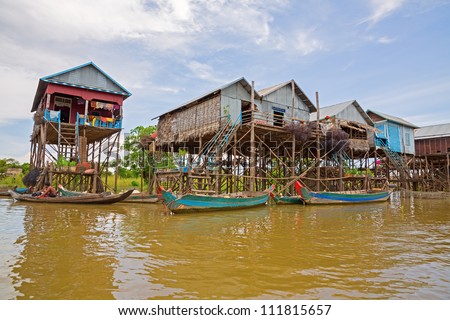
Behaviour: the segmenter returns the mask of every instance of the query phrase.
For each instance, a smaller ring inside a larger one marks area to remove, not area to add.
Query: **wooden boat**
[[[161,200],[162,199],[161,195],[154,195],[146,193],[132,193],[128,198],[123,201],[123,202],[128,203],[155,203]]]
[[[83,195],[67,196],[47,197],[41,198],[32,196],[28,194],[24,195],[19,194],[10,189],[9,193],[14,200],[19,201],[38,203],[59,203],[82,204],[110,204],[122,201],[131,195],[134,190],[135,189],[131,189],[126,192],[119,194],[95,194],[91,193]]]
[[[161,196],[155,195],[151,195],[147,193],[137,193],[133,192],[131,195],[124,200],[122,200],[122,203],[154,203],[158,202],[161,198]],[[79,192],[75,191],[71,191],[66,189],[60,185],[58,187],[58,191],[61,196],[75,196],[96,195],[93,193]]]
[[[187,194],[177,198],[173,193],[162,189],[163,204],[171,211],[175,213],[200,212],[205,211],[232,210],[248,208],[265,205],[268,200],[270,195],[269,192],[263,192],[250,194],[246,197],[245,194],[231,196],[217,196],[199,195]]]
[[[62,185],[58,185],[58,194],[63,197],[83,196],[97,196],[101,195],[98,193],[91,193],[85,192],[73,191],[65,189]],[[112,193],[108,192],[103,192],[105,193],[101,193],[101,194],[106,195],[110,195]]]
[[[306,204],[314,204],[312,205],[321,204],[357,204],[375,202],[379,202],[386,201],[389,197],[391,193],[390,191],[355,191],[333,192],[316,192],[308,191],[306,187],[300,185],[300,195],[304,200]]]
[[[30,189],[31,188],[19,188],[15,187],[13,190],[18,193],[21,194],[32,193]],[[0,190],[0,196],[9,197],[10,197],[10,195],[9,190]]]

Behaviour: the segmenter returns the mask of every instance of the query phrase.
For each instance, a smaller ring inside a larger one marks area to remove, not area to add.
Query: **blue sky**
[[[243,76],[249,81],[255,81],[256,90],[294,79],[315,104],[315,91],[319,92],[321,107],[355,99],[363,107],[403,118],[419,126],[450,122],[450,0],[343,0],[339,1],[323,0],[290,1],[286,0],[255,1],[249,0],[221,0],[215,1],[193,0],[152,1],[138,0],[81,0],[75,1],[53,0],[0,0],[0,83],[3,111],[0,120],[0,158],[13,157],[22,162],[28,161],[32,126],[31,107],[39,78],[92,61],[134,94],[124,103],[124,124],[126,132],[139,125],[157,124],[152,118],[172,108]]]

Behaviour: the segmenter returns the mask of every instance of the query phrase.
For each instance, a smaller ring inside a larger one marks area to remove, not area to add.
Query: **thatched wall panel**
[[[212,98],[181,110],[162,116],[158,124],[158,144],[164,144],[172,142],[178,142],[187,141],[208,134],[214,133],[219,129],[220,123],[220,94]]]

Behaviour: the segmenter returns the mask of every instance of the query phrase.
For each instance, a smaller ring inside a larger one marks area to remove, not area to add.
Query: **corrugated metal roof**
[[[328,117],[332,117],[337,115],[343,111],[347,108],[352,105],[356,106],[355,107],[364,119],[366,120],[367,124],[373,126],[373,122],[367,114],[362,108],[356,100],[350,100],[352,101],[348,101],[337,104],[322,108],[320,108],[320,120],[321,120],[325,119],[328,115]],[[310,121],[314,121],[317,120],[317,112],[315,112],[310,114]]]
[[[250,83],[243,77],[240,78],[225,85],[215,89],[201,96],[189,101],[170,110],[158,116],[151,119],[152,120],[156,119],[164,115],[189,106],[198,102],[199,101],[203,100],[208,96],[217,94],[222,90],[237,83],[241,83],[242,86],[250,93],[251,93],[251,89],[252,87]],[[256,99],[260,99],[260,95],[255,90],[254,94],[255,98]]]
[[[295,93],[298,95],[308,108],[310,113],[316,111],[316,107],[314,105],[308,97],[298,85],[294,80],[291,80],[286,82],[266,88],[258,91],[259,95],[262,97],[266,96],[288,85],[291,86],[291,83],[294,82]]]
[[[42,96],[45,92],[48,83],[51,83],[97,91],[111,93],[124,96],[125,99],[132,95],[131,93],[91,61],[82,65],[65,70],[42,78],[39,81],[32,108],[32,112],[36,110]]]
[[[91,61],[82,65],[47,76],[40,79],[45,82],[70,85],[71,86],[112,93],[123,95],[127,97],[131,95],[131,93]],[[99,76],[100,73],[103,77]]]
[[[416,140],[433,138],[442,137],[446,137],[450,136],[450,123],[446,123],[448,124],[444,124],[434,125],[422,127],[416,130],[414,134]]]
[[[419,128],[419,127],[401,118],[389,115],[379,112],[371,110],[367,110],[367,113],[371,112],[386,120],[400,124],[413,128]]]

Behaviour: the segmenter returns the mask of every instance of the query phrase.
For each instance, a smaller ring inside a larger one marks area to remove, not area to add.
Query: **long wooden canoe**
[[[305,187],[301,186],[301,196],[304,200],[306,204],[310,204],[314,205],[319,204],[357,204],[375,202],[380,202],[388,200],[390,196],[391,192],[389,191],[356,191],[334,192],[316,192],[308,191]]]
[[[149,193],[136,193],[134,191],[131,195],[124,200],[122,200],[122,203],[155,203],[161,200],[161,196],[148,194]],[[94,193],[79,192],[75,191],[71,191],[66,189],[60,185],[58,187],[58,191],[61,196],[77,196],[94,195]]]
[[[18,201],[38,203],[59,203],[82,204],[110,204],[122,201],[131,195],[134,190],[135,189],[131,189],[126,192],[119,194],[95,194],[91,193],[83,195],[67,196],[47,197],[41,198],[32,196],[28,194],[24,195],[19,194],[10,189],[9,192],[12,198]]]
[[[220,196],[208,196],[187,194],[177,198],[171,191],[162,190],[163,203],[168,209],[174,213],[202,212],[203,211],[232,210],[248,208],[265,205],[269,198],[269,192],[262,192],[256,195],[246,197]]]
[[[132,193],[128,198],[123,201],[123,202],[128,203],[155,203],[161,200],[161,195],[157,195],[146,193]]]

